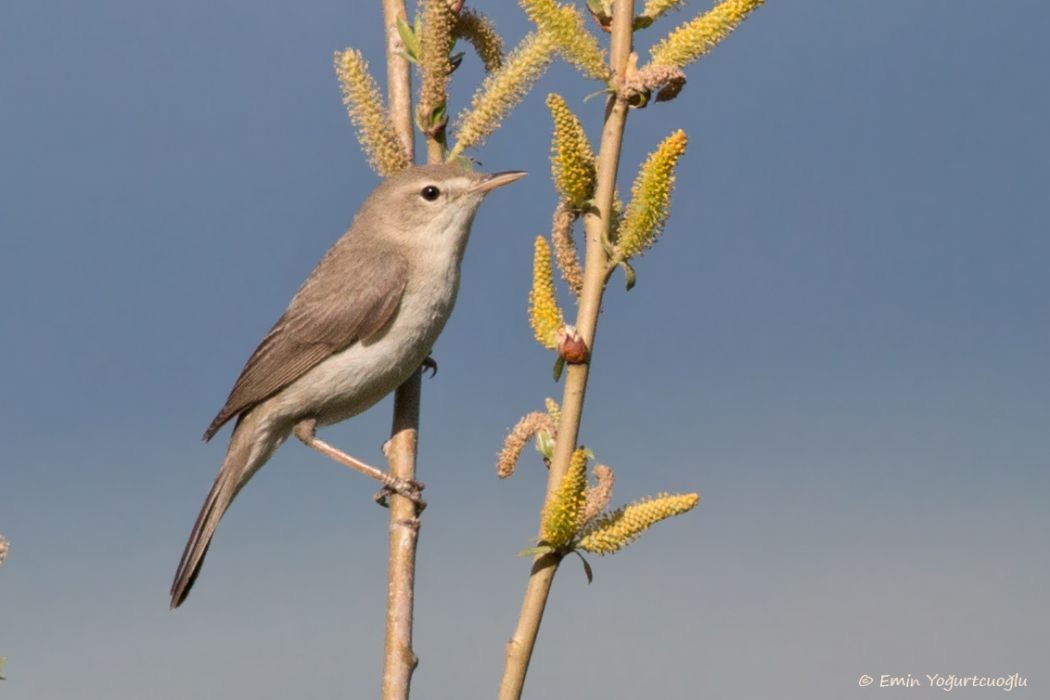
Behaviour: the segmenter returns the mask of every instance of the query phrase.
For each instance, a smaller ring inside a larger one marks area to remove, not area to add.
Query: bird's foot
[[[428,355],[423,361],[421,366],[424,371],[429,370],[431,371],[431,378],[436,376],[438,369],[438,365],[436,361],[431,355]]]
[[[388,507],[388,497],[394,494],[400,495],[410,500],[416,507],[417,514],[422,512],[426,507],[426,502],[422,499],[423,483],[413,480],[408,480],[396,477],[385,475],[383,488],[375,494],[374,499],[381,506]]]
[[[377,468],[367,464],[324,442],[316,437],[316,420],[309,418],[301,421],[294,427],[293,431],[297,438],[313,449],[341,464],[383,483],[383,489],[374,497],[377,502],[386,507],[388,497],[392,494],[400,494],[415,504],[417,513],[421,512],[427,506],[421,495],[424,486],[421,482],[395,477]],[[383,446],[385,453],[390,442]]]

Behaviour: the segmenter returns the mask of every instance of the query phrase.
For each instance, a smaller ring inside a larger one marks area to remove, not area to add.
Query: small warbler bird
[[[186,598],[197,577],[219,521],[241,488],[293,432],[306,443],[327,453],[338,452],[313,437],[316,426],[333,424],[365,411],[408,379],[427,359],[432,346],[448,320],[457,295],[461,263],[475,214],[487,193],[524,176],[525,172],[476,173],[454,163],[411,167],[390,176],[371,193],[355,217],[349,230],[330,248],[244,366],[225,403],[203,435],[209,441],[226,422],[237,418],[225,459],[195,523],[171,586],[171,608],[178,607]],[[360,463],[359,468],[394,490],[418,499],[418,485],[407,484]]]

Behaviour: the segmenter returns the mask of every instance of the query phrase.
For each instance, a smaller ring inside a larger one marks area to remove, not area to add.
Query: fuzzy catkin
[[[455,35],[470,42],[481,59],[487,72],[491,73],[499,69],[503,62],[503,39],[496,31],[488,17],[481,13],[465,7],[460,13],[456,24]]]
[[[448,158],[453,159],[466,149],[481,145],[518,103],[522,100],[550,63],[554,50],[554,44],[548,35],[533,33],[525,37],[516,49],[508,56],[499,70],[487,76],[473,98],[471,107],[459,116],[456,132],[456,144]]]
[[[567,106],[564,99],[559,95],[552,93],[547,96],[546,104],[553,120],[553,134],[551,146],[551,171],[554,184],[565,200],[572,204],[575,209],[580,209],[593,195],[596,177],[595,157],[589,141],[578,118]]]
[[[388,117],[378,85],[369,72],[367,63],[359,51],[349,49],[335,54],[334,66],[342,89],[344,105],[356,130],[358,140],[373,169],[381,176],[387,176],[408,166],[409,158]]]
[[[587,30],[583,16],[575,6],[559,4],[553,0],[520,0],[520,4],[530,19],[540,28],[541,32],[551,37],[563,58],[574,65],[587,77],[603,81],[608,80],[610,73],[605,54],[594,35]]]
[[[653,244],[661,232],[669,214],[670,200],[675,181],[674,170],[687,145],[687,136],[680,129],[664,139],[641,167],[632,187],[632,197],[625,210],[617,238],[616,253],[624,259],[629,259],[643,252]]]
[[[574,296],[578,299],[582,293],[584,277],[582,267],[573,234],[573,228],[577,215],[576,211],[565,202],[561,202],[556,208],[552,220],[552,228],[551,237],[555,252],[555,258],[561,274]]]
[[[520,419],[507,435],[497,459],[497,475],[502,479],[508,478],[514,472],[521,453],[527,443],[541,430],[546,430],[552,435],[556,433],[556,426],[548,413],[532,412]]]
[[[611,468],[602,464],[594,466],[593,472],[596,480],[596,485],[587,488],[585,495],[585,504],[580,517],[580,526],[584,526],[593,520],[605,510],[610,500],[615,480],[614,472]]]
[[[557,549],[567,546],[576,535],[579,525],[579,516],[585,504],[586,471],[588,452],[585,448],[577,448],[571,456],[569,466],[558,487],[548,500],[544,508],[541,524],[540,537],[542,541]]]
[[[577,545],[578,549],[601,555],[612,554],[634,541],[644,531],[659,521],[691,510],[699,502],[699,495],[695,493],[687,494],[662,494],[654,498],[641,500],[600,517],[587,527]]]
[[[665,38],[650,49],[651,64],[655,65],[672,66],[681,68],[703,56],[724,39],[758,7],[763,4],[765,0],[725,0],[707,12],[679,26]]]
[[[551,265],[551,250],[544,236],[537,236],[534,246],[533,277],[532,288],[529,295],[529,311],[530,323],[537,341],[546,348],[554,349],[557,342],[557,335],[564,325],[564,316],[557,302]]]

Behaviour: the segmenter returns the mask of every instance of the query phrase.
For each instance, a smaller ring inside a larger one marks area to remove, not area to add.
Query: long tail
[[[171,589],[170,609],[175,609],[184,602],[199,573],[212,538],[220,520],[239,491],[250,478],[269,458],[280,442],[261,428],[261,419],[250,412],[235,427],[223,464],[198,516],[181,558]]]

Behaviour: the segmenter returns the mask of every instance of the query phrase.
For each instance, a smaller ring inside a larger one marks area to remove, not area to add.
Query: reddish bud
[[[590,356],[590,351],[582,337],[574,326],[566,325],[557,333],[556,339],[558,355],[569,364],[579,364],[586,363]]]

